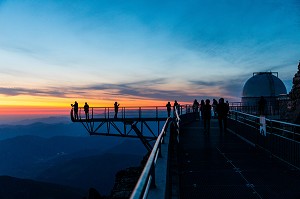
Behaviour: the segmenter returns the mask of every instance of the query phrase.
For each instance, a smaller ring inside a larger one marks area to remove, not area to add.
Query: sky
[[[104,0],[0,0],[0,119],[20,116],[51,115],[69,114],[70,104],[77,100],[82,107],[85,101],[91,106],[103,107],[112,105],[116,100],[123,106],[144,106],[148,105],[165,106],[166,102],[177,100],[182,103],[191,103],[195,99],[208,99],[223,97],[231,102],[240,101],[243,85],[256,72],[279,72],[279,77],[285,84],[289,93],[292,86],[292,78],[297,71],[297,67],[300,57],[300,0],[196,0],[175,1],[167,0],[153,0],[149,1],[139,0]]]

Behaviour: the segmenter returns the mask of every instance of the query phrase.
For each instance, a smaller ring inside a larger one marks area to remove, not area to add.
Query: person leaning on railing
[[[72,103],[71,105],[72,109],[73,107],[72,112],[74,111],[74,120],[78,120],[78,104],[76,100],[73,105]],[[73,118],[73,113],[72,116]]]

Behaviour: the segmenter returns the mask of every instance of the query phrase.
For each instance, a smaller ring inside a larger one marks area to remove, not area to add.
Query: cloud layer
[[[300,45],[300,4],[297,0],[279,1],[262,1],[258,0],[240,1],[198,1],[188,0],[184,2],[164,1],[90,1],[86,2],[80,1],[22,1],[9,0],[0,2],[0,95],[9,96],[18,96],[23,95],[62,98],[71,98],[79,96],[95,99],[100,92],[104,98],[109,99],[119,96],[130,99],[173,100],[190,101],[196,98],[210,98],[220,96],[233,100],[239,100],[243,85],[253,72],[266,71],[279,72],[279,76],[290,90],[293,76],[297,69]]]

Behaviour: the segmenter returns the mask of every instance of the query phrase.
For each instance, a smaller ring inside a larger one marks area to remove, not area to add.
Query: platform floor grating
[[[211,131],[209,135],[205,135],[201,121],[197,121],[181,127],[179,141],[180,139],[178,154],[179,165],[180,199],[214,199],[249,199],[264,198],[279,199],[283,198],[288,199],[300,199],[300,171],[294,169],[281,162],[274,158],[270,158],[267,154],[253,147],[233,134],[229,133],[225,134],[220,134],[217,124],[217,120],[211,120]]]

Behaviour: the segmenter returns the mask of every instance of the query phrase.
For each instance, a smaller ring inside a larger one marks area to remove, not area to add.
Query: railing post
[[[162,147],[161,146],[164,139],[165,138],[162,138],[162,142],[160,142],[158,149],[158,157],[161,158],[162,158],[162,154],[161,149]]]
[[[153,160],[151,168],[151,172],[150,173],[152,174],[150,174],[152,178],[150,186],[150,188],[156,188],[155,175],[155,165]]]
[[[156,107],[156,120],[158,117],[158,107]]]
[[[271,154],[272,156],[273,152],[274,144],[272,141],[273,137],[273,122],[272,121],[268,121],[270,122],[270,138],[271,148],[270,146],[271,150],[270,148]]]
[[[92,120],[93,118],[93,106],[92,108]]]
[[[141,119],[141,107],[139,107],[139,119]]]
[[[108,109],[108,120],[110,118],[109,115],[110,111],[109,110],[109,106]]]
[[[161,143],[164,144],[166,142],[164,141],[165,139],[164,140],[166,133],[165,132],[167,131],[164,131],[163,133],[163,137]]]

